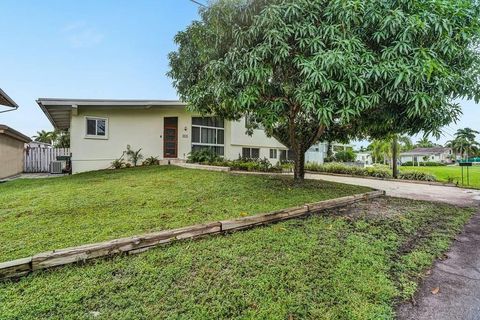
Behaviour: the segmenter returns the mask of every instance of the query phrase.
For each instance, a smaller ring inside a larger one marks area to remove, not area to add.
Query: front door
[[[178,117],[165,117],[164,120],[164,158],[177,158],[178,148]]]

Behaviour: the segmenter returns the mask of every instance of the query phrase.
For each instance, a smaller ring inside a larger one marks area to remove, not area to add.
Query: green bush
[[[425,172],[415,171],[402,171],[404,172],[400,172],[398,177],[399,179],[408,180],[428,181],[437,181],[436,177],[433,175]]]
[[[226,162],[227,167],[228,165],[232,170],[250,171],[271,172],[278,171],[277,167],[273,167],[269,160],[265,158],[266,159],[255,159],[239,158],[239,159],[231,161]]]
[[[142,165],[146,166],[159,165],[159,163],[160,163],[158,158],[153,156],[147,158],[143,161]]]
[[[336,152],[335,156],[336,161],[341,162],[354,162],[356,158],[356,156],[353,150],[347,150],[343,151],[340,151]]]
[[[354,166],[344,165],[346,164],[332,162],[332,163],[321,164],[311,163],[307,163],[305,167],[307,170],[321,172],[332,173],[353,175],[360,176],[368,176],[382,178],[391,178],[392,176],[391,172],[386,169],[371,167],[366,168]]]
[[[444,166],[447,164],[435,162],[419,162],[421,163],[415,162],[415,165],[412,161],[408,161],[403,163],[402,162],[402,166]]]
[[[188,156],[187,162],[192,163],[206,163],[208,164],[220,161],[223,159],[212,150],[210,149],[200,149],[202,150],[192,151]]]

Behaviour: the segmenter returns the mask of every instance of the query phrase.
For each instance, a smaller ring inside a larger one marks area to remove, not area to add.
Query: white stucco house
[[[453,157],[453,153],[451,148],[443,147],[433,147],[429,148],[417,148],[400,154],[400,163],[410,162],[414,162],[412,163],[417,164],[420,162],[431,162],[448,163],[452,163],[454,158]]]
[[[358,151],[360,152],[356,152],[356,162],[362,163],[366,166],[372,165],[373,161],[372,160],[372,156],[370,151]]]
[[[185,161],[192,150],[207,148],[228,159],[236,159],[240,156],[256,158],[267,158],[273,164],[282,159],[291,158],[288,149],[274,138],[267,137],[262,129],[254,130],[252,137],[246,134],[245,119],[232,122],[213,117],[202,117],[186,110],[186,104],[179,101],[159,100],[120,100],[39,98],[37,103],[56,129],[69,129],[71,138],[72,172],[76,173],[93,170],[105,169],[111,166],[111,162],[121,156],[127,145],[131,145],[133,149],[141,149],[144,157],[154,156],[166,161]]]

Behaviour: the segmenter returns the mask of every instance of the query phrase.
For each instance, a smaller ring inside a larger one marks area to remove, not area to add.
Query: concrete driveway
[[[373,179],[353,177],[316,174],[306,174],[306,179],[317,179],[349,184],[365,186],[386,191],[387,196],[406,198],[417,200],[438,201],[461,206],[473,206],[480,205],[480,190],[463,189],[461,188],[437,185],[432,185],[397,181]]]
[[[419,200],[438,201],[456,205],[476,207],[479,211],[465,227],[462,233],[457,236],[450,249],[446,254],[446,259],[436,261],[429,275],[424,278],[415,297],[415,303],[407,302],[399,306],[397,310],[397,318],[403,320],[441,320],[480,320],[480,195],[480,191],[443,186],[349,177],[314,174],[308,174],[307,179],[319,179],[349,184],[361,185],[383,190],[390,196]]]

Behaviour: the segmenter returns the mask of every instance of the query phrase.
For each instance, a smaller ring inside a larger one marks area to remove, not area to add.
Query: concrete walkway
[[[415,297],[416,304],[404,303],[397,309],[397,318],[401,320],[444,320],[476,320],[480,319],[480,214],[476,214],[466,226],[462,234],[457,237],[447,255],[447,259],[437,261],[433,266],[431,275],[425,278]],[[434,295],[431,291],[439,287],[439,292]]]
[[[306,174],[306,179],[317,179],[349,184],[365,186],[386,191],[386,194],[389,196],[405,198],[417,200],[438,201],[461,206],[475,206],[480,205],[480,190],[465,189],[454,187],[405,182],[364,178],[344,176],[340,176],[317,174]]]
[[[401,320],[457,320],[480,320],[480,195],[480,191],[464,189],[453,187],[370,179],[338,176],[314,174],[309,174],[307,178],[312,179],[319,179],[350,184],[360,185],[385,190],[387,195],[418,200],[438,201],[456,205],[478,207],[479,211],[465,227],[463,232],[456,238],[446,255],[446,259],[437,261],[434,265],[429,276],[425,277],[415,297],[415,304],[407,302],[399,306],[397,310],[397,318]],[[435,295],[432,291],[436,288],[440,289]]]

